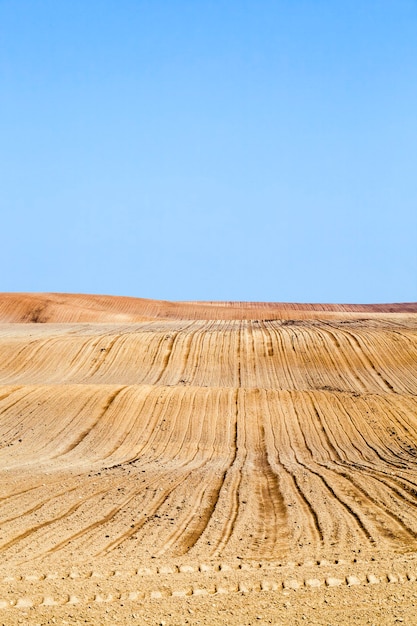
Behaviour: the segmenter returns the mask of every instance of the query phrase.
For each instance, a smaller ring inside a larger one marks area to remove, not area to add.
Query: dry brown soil
[[[320,624],[417,624],[417,305],[306,305],[263,303],[175,303],[127,298],[57,294],[0,294],[0,624]]]

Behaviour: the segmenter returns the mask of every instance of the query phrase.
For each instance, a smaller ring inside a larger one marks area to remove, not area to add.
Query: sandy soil
[[[60,294],[1,294],[0,305],[0,624],[376,624],[417,624],[417,305],[306,305],[247,303],[170,303],[136,299]]]

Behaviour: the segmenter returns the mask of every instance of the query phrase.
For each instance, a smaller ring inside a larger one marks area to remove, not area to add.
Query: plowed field
[[[245,303],[173,303],[93,296],[6,294],[0,296],[0,574],[0,623],[131,623],[201,624],[304,623],[417,623],[417,596],[417,305],[342,306]]]

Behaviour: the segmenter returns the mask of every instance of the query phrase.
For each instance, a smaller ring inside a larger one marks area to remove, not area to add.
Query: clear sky
[[[0,208],[1,214],[0,291],[44,291],[115,294],[164,299],[295,301],[300,302],[397,302],[417,300],[417,1],[405,0],[0,0]]]

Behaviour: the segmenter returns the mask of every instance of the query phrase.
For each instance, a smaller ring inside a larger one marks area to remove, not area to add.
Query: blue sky
[[[394,302],[417,301],[417,2],[411,0],[62,0],[0,0],[0,204],[2,231],[0,291],[48,291],[115,294],[178,300],[247,300],[317,302]]]

